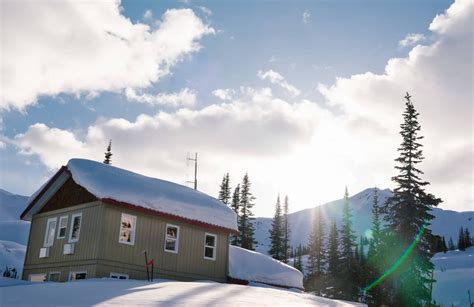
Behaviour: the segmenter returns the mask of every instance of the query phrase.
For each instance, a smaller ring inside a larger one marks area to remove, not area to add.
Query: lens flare
[[[399,266],[403,263],[403,262],[413,250],[416,244],[417,244],[421,237],[427,225],[425,222],[415,237],[413,241],[406,249],[403,253],[385,272],[379,277],[363,289],[364,294],[365,293],[371,289],[376,286],[381,282],[388,276]]]

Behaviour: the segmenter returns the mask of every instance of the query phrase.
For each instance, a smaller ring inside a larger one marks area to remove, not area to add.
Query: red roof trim
[[[44,194],[64,171],[67,170],[67,166],[62,166],[43,188],[30,203],[26,209],[23,212],[20,217],[21,220],[24,220],[25,215],[33,208],[36,203]]]
[[[167,218],[173,220],[187,223],[193,225],[210,229],[213,229],[230,233],[236,234],[240,233],[238,231],[228,228],[212,224],[190,219],[175,215],[148,208],[143,207],[128,203],[115,200],[111,198],[105,198],[101,199],[104,203],[116,206],[133,210],[160,217]]]

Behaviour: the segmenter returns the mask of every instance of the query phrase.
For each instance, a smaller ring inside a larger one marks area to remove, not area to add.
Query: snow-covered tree
[[[106,150],[105,154],[105,158],[103,162],[105,164],[111,164],[112,162],[111,158],[113,154],[112,155],[111,148],[111,140],[109,140],[109,143]]]
[[[247,172],[243,179],[242,183],[240,187],[240,214],[239,218],[240,246],[245,249],[254,250],[254,244],[256,243],[254,239],[254,233],[255,231],[253,223],[253,215],[252,209],[254,205],[253,200],[254,202],[255,198],[250,191],[251,185]]]
[[[433,281],[431,273],[435,267],[430,260],[433,255],[430,244],[432,235],[429,226],[433,216],[430,211],[442,201],[433,195],[426,192],[424,188],[429,183],[421,179],[422,172],[417,166],[424,158],[422,152],[422,145],[420,141],[423,137],[419,135],[421,127],[418,121],[419,114],[416,110],[408,92],[405,97],[405,110],[403,114],[403,122],[400,126],[401,130],[402,142],[398,149],[399,157],[394,161],[398,162],[395,167],[400,173],[391,179],[396,185],[392,196],[388,198],[383,208],[388,228],[391,235],[384,243],[389,245],[387,249],[392,253],[388,255],[388,259],[394,263],[412,243],[417,240],[410,255],[397,267],[389,278],[392,283],[393,289],[390,305],[399,306],[419,306],[431,303],[430,285]]]

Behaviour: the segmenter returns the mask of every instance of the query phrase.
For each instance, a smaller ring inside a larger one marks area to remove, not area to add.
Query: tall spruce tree
[[[442,238],[442,249],[443,253],[446,253],[448,249],[447,246],[444,235]]]
[[[106,150],[105,154],[105,158],[103,162],[105,164],[111,164],[112,162],[111,158],[113,154],[112,155],[111,148],[111,140],[109,140],[109,143]]]
[[[453,251],[455,250],[455,245],[453,240],[451,236],[448,242],[448,250]]]
[[[458,249],[461,251],[465,251],[466,246],[465,237],[465,233],[463,228],[462,225],[459,231],[458,242]]]
[[[240,187],[240,212],[239,225],[240,239],[239,237],[241,247],[250,250],[254,250],[254,233],[255,231],[253,223],[253,213],[251,210],[253,207],[255,198],[250,191],[251,185],[247,172],[243,179],[242,183]]]
[[[336,222],[334,219],[330,228],[328,243],[328,255],[327,260],[328,264],[327,266],[328,282],[328,286],[326,290],[327,295],[332,298],[339,297],[340,287],[340,266],[339,245],[338,232]]]
[[[279,260],[283,259],[285,254],[284,245],[283,218],[280,201],[280,196],[278,195],[275,207],[275,212],[274,217],[272,221],[271,228],[269,231],[270,237],[270,248],[268,252],[272,258]]]
[[[284,236],[283,242],[283,246],[284,252],[282,260],[284,263],[288,263],[290,246],[290,227],[288,218],[289,210],[289,200],[287,194],[285,197],[283,211],[283,238]]]
[[[234,190],[232,197],[231,208],[236,214],[237,216],[237,221],[239,226],[240,224],[240,184],[238,184]],[[231,235],[231,243],[232,245],[241,246],[240,241],[240,235]]]
[[[343,201],[344,203],[343,207],[342,224],[340,232],[341,247],[340,256],[341,265],[340,274],[342,289],[342,296],[341,298],[349,300],[357,299],[358,294],[357,277],[357,262],[354,258],[354,250],[356,237],[352,228],[353,221],[352,220],[352,215],[347,187],[346,187]]]
[[[471,238],[470,233],[467,227],[466,228],[464,232],[464,243],[466,248],[468,248],[472,246],[472,242]]]
[[[218,199],[226,205],[229,206],[231,206],[231,195],[230,178],[229,173],[226,173],[223,178],[222,182],[220,186],[220,190],[219,192]]]
[[[419,114],[416,110],[408,92],[405,97],[405,110],[403,114],[403,122],[400,126],[401,130],[402,142],[398,149],[399,157],[394,160],[398,163],[395,167],[400,173],[391,179],[396,185],[393,194],[385,203],[383,209],[388,228],[391,234],[390,239],[385,242],[390,245],[387,250],[391,250],[390,261],[395,262],[409,245],[418,237],[418,240],[411,253],[396,269],[389,278],[393,287],[393,294],[390,298],[390,305],[401,306],[420,306],[431,303],[430,285],[433,281],[431,273],[434,267],[430,260],[433,254],[430,245],[432,235],[429,226],[433,216],[430,212],[432,208],[439,204],[442,200],[426,192],[424,188],[429,183],[419,178],[423,173],[417,166],[424,158],[422,152],[422,145],[420,141],[423,137],[419,135],[421,127],[418,121]]]
[[[325,268],[327,261],[326,252],[324,244],[324,224],[321,213],[321,209],[319,206],[314,212],[312,223],[311,231],[309,237],[309,242],[308,249],[309,247],[308,266],[307,268],[308,272],[308,289],[315,291],[320,295],[323,288],[323,276]]]

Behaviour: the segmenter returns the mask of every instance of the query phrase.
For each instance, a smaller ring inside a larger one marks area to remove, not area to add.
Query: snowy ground
[[[433,286],[433,298],[444,306],[469,306],[468,289],[471,293],[471,298],[474,302],[474,246],[463,251],[450,251],[446,253],[438,253],[432,260],[436,267],[434,278],[438,281]]]
[[[37,305],[60,306],[89,306],[93,305],[106,306],[118,305],[173,306],[248,306],[256,305],[261,306],[365,306],[360,304],[326,299],[307,294],[266,287],[244,286],[203,281],[199,282],[181,282],[162,280],[153,283],[149,283],[144,281],[128,280],[95,279],[64,283],[29,283],[9,286],[5,279],[0,279],[0,306],[33,306]]]
[[[21,276],[26,249],[26,246],[19,244],[15,242],[8,241],[4,241],[0,240],[0,277],[4,271],[6,266],[11,267],[15,267],[18,271],[18,276]]]

